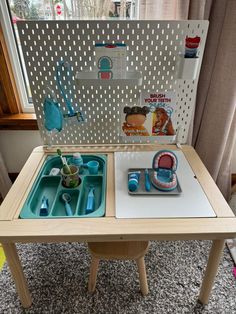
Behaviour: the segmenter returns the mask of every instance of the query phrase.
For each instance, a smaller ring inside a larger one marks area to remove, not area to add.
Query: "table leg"
[[[203,304],[207,304],[209,299],[210,295],[214,282],[217,272],[220,261],[224,247],[225,240],[214,240],[212,244],[212,246],[209,257],[207,266],[202,284],[200,293],[199,297],[199,301]]]
[[[21,301],[23,307],[26,308],[30,307],[32,303],[31,297],[28,289],[28,285],[22,269],[21,263],[18,256],[15,244],[13,243],[4,243],[6,244],[2,244],[7,261],[13,278],[15,282],[16,288]]]

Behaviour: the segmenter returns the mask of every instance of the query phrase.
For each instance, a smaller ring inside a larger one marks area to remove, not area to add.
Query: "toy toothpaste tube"
[[[190,37],[186,36],[185,43],[185,58],[197,58],[197,54],[200,41],[200,37],[197,36],[192,38],[193,37]]]
[[[139,186],[140,171],[132,171],[134,172],[129,172],[128,175],[128,188],[130,192],[133,192],[137,190]]]

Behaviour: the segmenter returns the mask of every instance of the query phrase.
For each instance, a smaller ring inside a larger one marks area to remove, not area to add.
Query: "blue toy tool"
[[[154,186],[158,189],[162,191],[170,191],[174,190],[177,186],[178,182],[177,181],[177,177],[175,172],[177,168],[177,158],[175,154],[171,151],[166,150],[162,150],[155,154],[155,155],[153,159],[153,164],[152,166],[154,170],[153,182],[152,182]]]
[[[44,125],[47,130],[50,131],[56,130],[60,132],[62,130],[63,126],[63,117],[57,101],[54,92],[49,88],[48,87],[50,98],[46,97],[44,101]]]
[[[150,192],[151,188],[151,186],[149,174],[148,169],[145,169],[145,188],[147,192]]]
[[[66,215],[69,216],[73,216],[73,213],[71,207],[69,203],[71,200],[71,196],[67,193],[63,193],[61,196],[61,197],[65,204]]]
[[[82,122],[86,120],[85,119],[83,114],[79,109],[76,113],[72,105],[72,95],[71,90],[73,85],[72,82],[72,74],[71,65],[66,61],[60,61],[57,67],[56,74],[57,83],[61,93],[65,101],[68,110],[68,114],[64,114],[64,118],[76,118],[78,122]]]
[[[134,192],[134,191],[138,190],[139,186],[140,173],[142,172],[139,171],[132,171],[128,173],[128,189],[130,192]]]
[[[40,211],[39,215],[42,216],[48,216],[48,211],[49,203],[48,198],[47,198],[44,196],[43,195],[42,201],[41,208],[40,206]]]
[[[86,214],[88,214],[94,211],[95,199],[94,195],[94,191],[95,189],[93,185],[92,186],[91,184],[90,189],[88,193],[87,201],[86,210]]]

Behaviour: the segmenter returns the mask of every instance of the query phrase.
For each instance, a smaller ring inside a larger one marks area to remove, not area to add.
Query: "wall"
[[[43,145],[40,136],[39,131],[0,131],[0,149],[7,168],[8,172],[13,173],[19,172],[23,166],[33,149],[38,146]]]
[[[0,131],[0,149],[6,164],[8,171],[12,173],[20,171],[33,149],[38,146],[43,145],[38,131]],[[236,174],[236,142],[235,145],[233,155],[232,172]]]

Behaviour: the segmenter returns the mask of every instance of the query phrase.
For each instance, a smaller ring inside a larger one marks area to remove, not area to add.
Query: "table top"
[[[106,213],[105,217],[97,218],[76,218],[54,219],[18,219],[22,207],[30,191],[34,181],[43,163],[48,155],[55,154],[57,148],[38,147],[34,149],[15,182],[3,202],[0,208],[0,242],[4,243],[9,242],[50,242],[73,241],[124,241],[147,240],[176,240],[199,239],[222,239],[231,238],[236,236],[236,218],[221,193],[194,149],[191,146],[183,145],[180,149],[174,145],[155,145],[151,144],[139,145],[131,145],[94,146],[61,146],[60,149],[66,154],[79,151],[82,153],[101,153],[106,154],[108,160],[107,169]],[[115,152],[157,151],[161,149],[169,149],[177,151],[182,151],[206,196],[216,216],[209,218],[165,218],[161,219],[155,218],[150,219],[146,218],[136,219],[121,219],[115,217],[115,188],[114,155]]]

